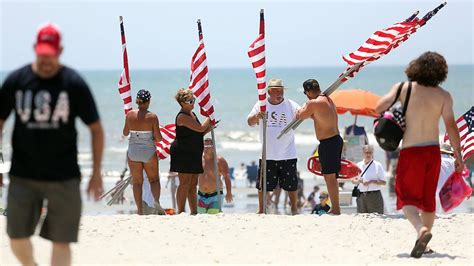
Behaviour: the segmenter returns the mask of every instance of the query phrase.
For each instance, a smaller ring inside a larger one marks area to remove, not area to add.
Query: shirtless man
[[[159,123],[157,115],[148,110],[150,102],[151,96],[150,92],[142,89],[137,94],[136,102],[139,109],[132,110],[127,113],[123,133],[124,137],[130,135],[128,151],[128,162],[132,178],[134,199],[137,207],[138,214],[143,215],[142,200],[143,178],[143,171],[145,171],[148,178],[153,196],[155,200],[154,208],[161,214],[165,214],[159,203],[160,193],[161,188],[159,180],[158,158],[156,154],[156,149],[155,142],[161,141],[162,137],[159,128]]]
[[[331,99],[326,95],[322,94],[318,82],[314,79],[308,79],[303,84],[304,92],[309,100],[296,114],[296,118],[301,119],[313,118],[316,137],[320,143],[318,148],[319,158],[322,167],[322,171],[327,187],[332,204],[330,214],[340,215],[339,194],[339,189],[337,179],[340,168],[340,164],[343,145],[343,140],[339,134],[338,123],[338,119],[335,106]]]
[[[199,175],[198,185],[199,183],[198,198],[198,205],[197,209],[199,214],[215,214],[219,213],[219,198],[215,174],[213,144],[212,139],[208,138],[204,140],[203,165],[204,173]],[[231,179],[229,173],[229,168],[226,160],[219,155],[217,159],[218,163],[218,172],[219,176],[224,176],[226,188],[226,193],[225,198],[228,203],[232,202],[233,198],[231,190]],[[222,182],[219,177],[219,187],[222,189]],[[221,189],[219,194],[223,194]]]
[[[410,63],[405,71],[412,88],[410,98],[405,117],[406,125],[396,173],[397,209],[402,209],[405,215],[417,232],[417,241],[411,253],[411,257],[420,258],[424,252],[431,237],[431,231],[435,217],[435,195],[440,169],[439,134],[438,124],[442,116],[454,152],[456,172],[461,172],[464,166],[462,161],[460,145],[460,139],[453,112],[453,101],[451,95],[439,86],[447,77],[448,69],[446,61],[440,54],[433,52],[426,52]],[[389,92],[379,100],[375,110],[380,113],[388,109],[395,98],[399,83],[393,86]],[[400,100],[403,105],[406,98],[408,82],[402,88]]]

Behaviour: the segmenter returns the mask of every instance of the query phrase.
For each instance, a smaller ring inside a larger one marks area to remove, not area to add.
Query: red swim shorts
[[[396,179],[397,211],[406,205],[412,205],[426,212],[435,212],[436,206],[436,202],[435,198],[440,169],[441,160],[439,146],[435,145],[432,146],[411,147],[401,149],[396,172]]]

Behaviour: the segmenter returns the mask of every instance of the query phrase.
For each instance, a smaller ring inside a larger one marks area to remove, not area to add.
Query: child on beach
[[[324,191],[319,194],[320,203],[315,205],[315,206],[312,210],[311,214],[315,214],[322,215],[328,213],[331,207],[328,204],[328,194],[326,191]]]

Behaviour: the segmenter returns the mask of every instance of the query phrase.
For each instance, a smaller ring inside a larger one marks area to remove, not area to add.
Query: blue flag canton
[[[470,133],[474,131],[474,125],[473,121],[474,113],[474,107],[470,107],[472,108],[465,114],[464,115],[464,119],[466,122],[468,128],[468,132]]]

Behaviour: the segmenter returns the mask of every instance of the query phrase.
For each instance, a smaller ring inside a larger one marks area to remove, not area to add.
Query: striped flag
[[[125,114],[129,112],[132,108],[132,103],[130,78],[129,73],[128,62],[128,58],[126,46],[126,42],[123,21],[123,16],[119,16],[120,24],[121,38],[122,46],[123,64],[123,68],[118,84],[118,89],[121,97],[124,103],[124,108]]]
[[[189,88],[191,89],[196,97],[201,110],[201,114],[210,118],[214,126],[217,123],[214,114],[214,108],[210,100],[211,97],[210,92],[208,78],[208,73],[207,60],[203,38],[201,23],[198,19],[198,28],[199,40],[198,47],[192,58],[191,65],[191,72]]]
[[[408,40],[411,35],[417,31],[417,29],[425,25],[428,20],[432,17],[442,8],[447,4],[443,3],[428,13],[421,19],[416,18],[418,11],[404,21],[393,25],[385,29],[376,32],[360,47],[355,51],[343,57],[343,59],[348,65],[348,70],[354,65],[358,63],[362,63],[355,72],[348,76],[353,77],[362,67],[372,62],[377,60],[382,56],[388,54],[392,49],[396,48],[405,41]]]
[[[258,97],[260,105],[260,111],[262,112],[266,111],[266,102],[265,104],[266,96],[266,90],[265,92],[266,84],[266,76],[265,53],[265,41],[264,18],[263,8],[260,12],[260,23],[259,34],[256,40],[249,46],[248,53],[253,68],[256,74],[257,81]]]
[[[126,115],[132,108],[132,101],[130,80],[128,64],[128,57],[126,47],[126,43],[123,22],[123,18],[124,17],[120,16],[120,25],[122,46],[123,62],[123,66],[124,68],[121,74],[118,85],[120,95],[124,103],[124,110]],[[160,159],[165,159],[170,153],[170,147],[175,138],[175,124],[171,124],[164,126],[160,126],[160,131],[163,139],[159,142],[155,142],[157,150],[157,154]]]
[[[466,161],[468,157],[474,154],[474,121],[473,123],[474,117],[474,105],[470,110],[456,120],[457,126],[459,130],[461,142],[461,149],[462,157],[463,161]],[[449,138],[445,133],[444,142],[448,142]]]
[[[160,160],[161,159],[162,160],[166,158],[170,155],[170,147],[176,136],[176,128],[175,124],[171,124],[164,126],[160,126],[160,131],[162,136],[162,140],[159,142],[155,142],[157,151],[156,152]]]

